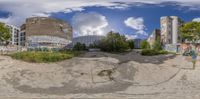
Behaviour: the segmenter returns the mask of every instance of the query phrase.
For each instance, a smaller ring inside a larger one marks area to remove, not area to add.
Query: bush
[[[95,42],[94,43],[89,45],[89,48],[99,48],[99,43]]]
[[[150,49],[151,48],[149,43],[145,40],[141,42],[141,48],[144,49]]]
[[[87,50],[86,45],[84,44],[80,44],[82,43],[78,42],[74,45],[73,50],[76,51],[82,51]]]
[[[29,62],[42,63],[56,62],[61,61],[67,59],[69,59],[73,57],[78,55],[78,53],[76,52],[71,52],[73,51],[69,52],[42,52],[38,51],[38,52],[33,51],[29,51],[27,52],[23,52],[15,53],[10,55],[12,58],[25,61]]]
[[[160,41],[160,37],[158,38],[157,38],[155,42],[154,41],[152,48],[153,46],[153,49],[158,51],[162,50],[162,46]]]
[[[126,40],[125,36],[118,34],[120,33],[115,33],[111,31],[111,32],[108,33],[106,37],[102,40],[101,41],[99,45],[99,46],[102,51],[111,52],[123,52],[128,50],[129,49],[129,45],[126,41]]]
[[[161,50],[161,51],[149,49],[144,49],[143,51],[142,49],[141,55],[147,56],[151,56],[158,55],[171,54],[169,52]]]
[[[129,40],[127,41],[130,49],[134,49],[134,41],[133,40]]]

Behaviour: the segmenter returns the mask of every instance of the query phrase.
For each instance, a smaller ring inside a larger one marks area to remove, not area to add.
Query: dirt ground
[[[142,99],[200,99],[200,65],[198,61],[195,70],[192,69],[192,63],[185,60],[185,57],[178,55],[165,55],[149,57],[140,55],[136,52],[134,52],[118,55],[120,54],[111,54],[100,52],[89,52],[79,57],[56,63],[47,64],[39,63],[30,63],[14,60],[7,56],[0,56],[0,98],[4,99],[11,98],[15,99],[32,98],[77,98],[116,98],[123,99],[127,98]]]

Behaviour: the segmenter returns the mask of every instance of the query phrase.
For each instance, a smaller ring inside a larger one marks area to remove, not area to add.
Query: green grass
[[[28,62],[39,63],[44,63],[57,62],[68,59],[72,58],[79,55],[81,53],[79,52],[68,51],[56,52],[45,52],[35,51],[37,52],[33,51],[29,51],[25,52],[20,52],[8,55],[10,56],[14,59],[21,60]]]
[[[146,56],[151,56],[160,55],[171,54],[175,54],[175,53],[162,50],[159,51],[150,49],[144,49],[143,51],[142,49],[141,55]]]

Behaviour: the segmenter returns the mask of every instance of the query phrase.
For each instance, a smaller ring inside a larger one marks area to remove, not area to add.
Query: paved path
[[[135,52],[128,53],[123,55],[120,55],[104,53],[98,52],[100,53],[86,53],[85,55],[61,62],[57,63],[47,64],[38,64],[28,63],[11,59],[10,57],[4,56],[0,56],[0,97],[4,99],[7,98],[37,98],[105,98],[124,98],[147,99],[200,99],[200,68],[198,62],[196,70],[192,70],[192,64],[188,62],[181,56],[169,55],[163,56],[147,57],[141,56]]]

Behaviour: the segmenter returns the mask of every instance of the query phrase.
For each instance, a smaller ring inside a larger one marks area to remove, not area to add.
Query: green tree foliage
[[[141,42],[141,48],[144,49],[150,49],[150,44],[145,40]]]
[[[130,49],[134,49],[134,42],[135,41],[131,40],[126,41],[128,42],[129,46]]]
[[[126,37],[117,33],[110,31],[112,32],[109,32],[105,38],[100,42],[100,48],[102,51],[113,52],[121,52],[125,51],[129,49],[129,45],[126,41]]]
[[[94,43],[89,45],[89,48],[99,48],[99,42],[94,42]]]
[[[157,50],[158,51],[162,50],[162,46],[160,41],[160,37],[158,37],[154,43],[152,47],[153,47],[153,50]]]
[[[6,44],[7,45],[8,44],[11,37],[10,31],[9,28],[6,27],[4,23],[0,23],[0,43]]]
[[[73,50],[78,51],[83,51],[87,49],[85,44],[80,44],[82,43],[78,42],[74,45]]]
[[[181,31],[181,36],[183,39],[191,42],[195,45],[197,44],[196,41],[200,40],[200,22],[190,22],[185,24],[184,24],[182,28],[180,29]],[[193,65],[193,69],[195,69],[196,59],[197,53],[193,53],[193,52],[189,55],[193,58],[194,58],[192,61]]]
[[[184,24],[182,28],[180,29],[181,31],[181,36],[182,38],[192,42],[194,43],[195,42],[198,40],[200,40],[200,22],[190,22],[185,24]]]

